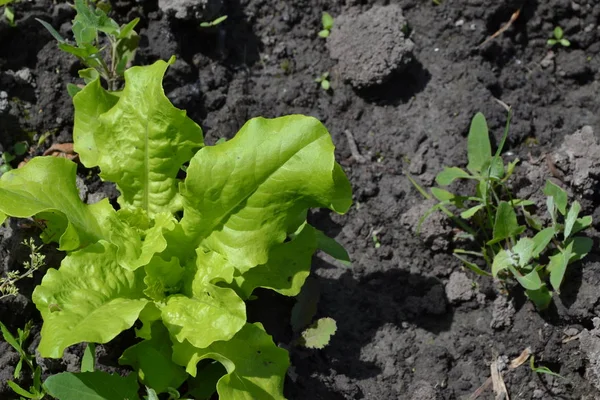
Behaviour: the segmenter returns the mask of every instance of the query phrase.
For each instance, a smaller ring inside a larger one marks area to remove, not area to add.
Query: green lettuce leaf
[[[234,281],[242,298],[247,299],[257,287],[268,288],[287,296],[297,296],[310,272],[312,257],[317,247],[317,230],[307,223],[302,230],[293,240],[274,246],[269,254],[269,259],[267,263],[251,269],[242,275],[234,277]]]
[[[81,342],[106,343],[133,325],[142,310],[149,301],[143,297],[143,269],[131,273],[117,264],[116,247],[104,241],[100,241],[79,251],[72,253],[64,259],[59,270],[49,269],[41,283],[34,291],[32,297],[44,321],[41,333],[41,340],[38,349],[42,357],[60,358],[66,347]]]
[[[165,233],[174,229],[177,222],[175,218],[169,213],[162,213],[156,214],[152,222],[148,221],[151,226],[145,230],[142,230],[147,222],[141,217],[142,224],[134,228],[130,227],[129,222],[133,222],[132,218],[141,214],[138,212],[132,213],[128,210],[119,210],[117,213],[118,218],[110,222],[114,225],[110,233],[110,241],[118,246],[118,259],[121,266],[133,270],[148,264],[154,255],[165,250],[167,246],[167,241],[165,237]]]
[[[69,251],[84,247],[108,236],[105,230],[110,228],[99,222],[99,218],[103,220],[114,211],[106,199],[89,207],[81,201],[75,182],[76,164],[64,158],[50,157],[35,157],[22,168],[10,171],[2,175],[0,179],[0,212],[9,216],[24,218],[35,216],[41,219],[47,227],[44,240],[59,242],[60,250]]]
[[[183,368],[172,361],[172,346],[168,331],[161,323],[152,324],[152,336],[150,340],[145,340],[127,349],[119,359],[119,364],[128,365],[134,368],[143,384],[152,388],[159,393],[166,392],[169,387],[178,388],[186,379],[188,375]]]
[[[203,145],[202,131],[198,125],[186,116],[186,112],[175,108],[165,96],[162,86],[162,80],[169,63],[158,61],[150,66],[129,68],[125,73],[125,88],[118,98],[106,92],[97,80],[89,84],[74,97],[75,111],[74,142],[82,162],[87,167],[100,166],[102,178],[116,183],[121,193],[118,202],[124,208],[143,208],[151,217],[160,212],[175,212],[181,209],[181,200],[178,192],[176,176],[182,164],[190,159],[194,151]]]
[[[351,204],[351,190],[348,180],[334,158],[334,147],[329,134],[324,126],[314,118],[298,115],[294,115],[273,119],[255,118],[246,123],[232,140],[215,146],[204,147],[193,157],[187,170],[187,179],[180,189],[184,200],[184,215],[181,224],[188,235],[197,238],[198,245],[226,256],[229,262],[243,273],[255,266],[267,263],[270,247],[284,242],[288,233],[293,232],[298,228],[296,217],[310,207],[326,207],[340,213],[346,212]]]
[[[227,374],[220,379],[217,384],[217,390],[220,398],[229,400],[272,399],[283,400],[283,385],[286,372],[289,365],[289,357],[287,351],[275,345],[260,323],[246,324],[230,341],[216,342],[204,349],[194,348],[189,342],[175,343],[173,351],[173,359],[176,363],[186,366],[187,372],[193,376],[197,375],[196,364],[203,359],[213,359],[219,361],[227,369]]]
[[[145,266],[146,274],[144,281],[146,288],[144,292],[146,295],[156,301],[160,301],[166,298],[169,293],[178,293],[181,287],[184,270],[180,265],[178,259],[174,257],[169,261],[166,261],[159,256],[154,256],[149,264]]]

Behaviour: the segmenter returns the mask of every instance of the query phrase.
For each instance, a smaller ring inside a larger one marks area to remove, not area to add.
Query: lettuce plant
[[[61,358],[65,348],[81,342],[106,343],[136,324],[136,335],[143,340],[126,350],[120,362],[134,367],[143,383],[160,393],[187,383],[186,388],[201,387],[202,379],[215,383],[221,399],[282,398],[283,382],[289,362],[287,351],[275,345],[260,323],[248,323],[245,304],[257,287],[268,288],[287,296],[296,296],[309,273],[311,257],[318,248],[337,248],[332,241],[305,221],[308,208],[324,207],[343,214],[351,205],[351,189],[346,176],[334,158],[334,146],[325,127],[314,118],[296,115],[272,119],[256,118],[247,122],[232,140],[213,146],[204,146],[201,128],[167,100],[161,85],[168,63],[160,60],[151,66],[131,68],[125,72],[125,86],[123,92],[107,92],[97,77],[75,96],[74,146],[86,168],[99,167],[103,179],[115,182],[120,192],[118,211],[106,199],[90,206],[81,201],[75,184],[76,164],[66,159],[50,157],[33,158],[24,168],[8,172],[0,178],[0,221],[6,217],[35,218],[44,224],[43,240],[56,242],[67,254],[58,269],[49,269],[32,297],[44,320],[38,350],[43,357]],[[178,179],[182,166],[188,163],[185,180]]]

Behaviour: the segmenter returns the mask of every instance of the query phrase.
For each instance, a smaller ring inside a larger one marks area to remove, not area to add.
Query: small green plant
[[[563,29],[559,26],[558,26],[554,28],[552,37],[547,41],[548,46],[554,46],[557,44],[563,45],[561,46],[565,47],[569,47],[571,43],[570,42],[570,41],[565,38],[564,37],[564,33]]]
[[[529,364],[532,371],[539,374],[545,374],[557,377],[562,379],[566,379],[563,376],[550,370],[549,368],[544,366],[540,366],[536,367],[535,364],[534,357],[532,354],[530,357],[530,362]]]
[[[505,164],[500,155],[507,137],[510,120],[510,111],[506,128],[498,149],[492,153],[487,124],[484,115],[479,113],[473,118],[468,137],[468,160],[467,171],[457,167],[447,167],[436,176],[436,184],[446,187],[459,179],[471,181],[475,184],[475,192],[469,195],[457,195],[438,187],[430,188],[431,195],[409,177],[411,181],[424,197],[437,200],[436,204],[420,219],[419,225],[433,212],[440,210],[456,223],[459,230],[456,240],[468,239],[476,249],[455,249],[453,254],[475,273],[505,280],[513,278],[524,288],[527,295],[539,309],[545,309],[550,303],[552,296],[547,283],[558,293],[568,264],[581,259],[591,250],[592,242],[589,238],[574,235],[592,224],[591,216],[578,217],[582,206],[575,200],[569,208],[566,192],[551,181],[547,181],[543,192],[547,196],[546,207],[551,220],[550,226],[544,227],[538,218],[531,214],[526,208],[535,205],[530,200],[514,198],[508,183],[519,160]],[[487,268],[483,269],[466,257],[476,256],[486,263]]]
[[[283,399],[283,383],[290,360],[287,351],[277,346],[261,324],[247,322],[245,302],[251,299],[256,288],[267,288],[287,296],[297,296],[310,272],[312,255],[319,249],[339,257],[340,245],[306,222],[309,207],[325,207],[341,214],[351,206],[351,187],[341,167],[335,160],[333,140],[324,126],[314,118],[296,115],[272,119],[256,118],[247,122],[233,139],[211,146],[205,146],[201,128],[167,100],[161,82],[172,59],[144,67],[132,67],[125,72],[125,88],[117,94],[105,90],[97,77],[74,96],[74,147],[86,168],[100,167],[102,179],[115,182],[120,192],[118,211],[105,199],[89,206],[80,200],[75,181],[77,165],[62,157],[35,157],[20,169],[10,171],[0,178],[0,221],[9,216],[44,220],[43,240],[56,242],[67,254],[58,269],[50,268],[31,296],[43,319],[38,351],[42,357],[61,358],[65,348],[78,343],[107,343],[140,320],[136,334],[140,341],[124,351],[119,363],[132,367],[136,373],[125,379],[96,371],[64,376],[77,387],[102,388],[122,387],[119,398],[137,399],[137,378],[157,393],[174,393],[171,389],[186,388],[192,398],[210,398],[215,390],[222,399],[249,398]],[[310,345],[320,346],[334,329],[330,321],[322,323],[324,333],[310,338]],[[187,165],[185,179],[180,179],[182,165]],[[50,391],[60,385],[45,381]],[[343,259],[349,258],[342,247]]]
[[[0,331],[4,340],[19,354],[19,360],[15,368],[13,375],[15,379],[20,379],[24,363],[28,367],[32,375],[32,386],[27,390],[18,385],[16,382],[10,380],[6,383],[14,392],[23,398],[40,400],[44,398],[46,391],[41,381],[41,368],[36,364],[34,355],[28,353],[26,349],[26,343],[30,335],[33,324],[29,320],[23,329],[18,328],[16,337],[12,334],[4,324],[0,321]]]
[[[0,165],[0,176],[5,173],[13,169],[10,163],[18,157],[25,155],[29,150],[29,146],[27,142],[18,142],[12,146],[12,152],[6,151],[1,154],[2,161],[2,165]]]
[[[15,296],[19,293],[16,283],[20,280],[26,278],[32,278],[34,273],[39,269],[45,265],[45,256],[40,251],[43,245],[36,245],[34,238],[24,239],[22,244],[28,247],[30,251],[29,260],[23,263],[24,272],[16,271],[10,271],[6,273],[6,276],[0,278],[0,300],[8,297]],[[0,213],[0,225],[4,219]]]
[[[225,21],[228,17],[227,15],[222,15],[224,16],[219,17],[212,21],[208,22],[202,22],[200,25],[200,27],[205,28],[213,27],[218,25]]]
[[[323,72],[319,77],[315,78],[315,82],[320,84],[320,86],[324,91],[328,91],[331,87],[329,79],[329,72]]]
[[[98,8],[87,0],[75,0],[76,15],[74,20],[72,29],[75,40],[75,46],[69,43],[47,22],[37,19],[59,43],[60,49],[75,56],[89,68],[79,71],[79,75],[88,83],[95,79],[98,75],[106,81],[109,89],[113,91],[118,89],[128,63],[132,61],[138,46],[139,38],[134,29],[140,19],[138,18],[122,26],[108,16],[106,12],[106,7]],[[78,86],[71,84],[67,87],[72,96],[80,90]],[[104,34],[109,44],[108,48],[102,47],[102,41],[99,36],[100,32]]]
[[[322,29],[323,30],[319,31],[318,36],[322,38],[326,38],[329,37],[332,27],[333,29],[334,20],[332,16],[328,13],[323,11],[321,19],[322,25]]]
[[[15,2],[17,0],[0,0],[0,7],[4,6],[3,14],[5,18],[11,27],[15,27],[16,25],[14,21],[15,16],[13,8],[9,6],[10,4]]]

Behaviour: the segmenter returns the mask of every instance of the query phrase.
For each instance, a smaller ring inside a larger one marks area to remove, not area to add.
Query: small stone
[[[467,301],[473,298],[474,294],[472,282],[464,272],[456,271],[451,274],[448,282],[445,288],[446,297],[451,304],[456,303]]]
[[[569,337],[571,337],[576,336],[579,332],[580,331],[576,328],[571,327],[564,330],[564,334]]]
[[[455,25],[457,27],[461,27],[463,26],[465,22],[464,19],[461,19],[457,21],[456,20]]]

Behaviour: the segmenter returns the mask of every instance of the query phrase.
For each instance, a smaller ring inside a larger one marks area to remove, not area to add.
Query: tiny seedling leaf
[[[554,28],[553,34],[555,39],[560,40],[563,38],[564,34],[564,33],[563,29],[559,26],[558,26]]]
[[[42,24],[46,29],[57,41],[61,43],[65,43],[65,39],[55,30],[51,24],[47,23],[47,22],[37,18],[35,18],[38,22]]]
[[[571,43],[570,42],[569,40],[565,39],[561,39],[559,42],[562,46],[567,47],[569,47]]]
[[[552,182],[553,181],[548,180],[543,190],[543,192],[545,195],[553,198],[554,203],[562,215],[566,215],[567,199],[567,193],[561,188],[557,185]]]
[[[550,273],[550,282],[554,290],[558,293],[560,293],[560,286],[564,277],[569,260],[571,256],[572,244],[563,249],[560,253],[550,257],[549,263],[547,267]]]
[[[571,239],[572,243],[572,250],[571,257],[569,263],[583,259],[591,250],[593,246],[593,240],[589,238],[585,237],[575,237]]]
[[[16,383],[10,380],[6,382],[9,387],[16,393],[26,398],[30,399],[34,399],[36,398],[35,394],[31,393],[28,391],[24,389]]]
[[[487,244],[493,244],[505,239],[513,237],[522,232],[524,228],[518,224],[517,216],[513,207],[507,202],[500,202],[496,211],[495,222],[493,232],[493,239]]]
[[[539,275],[538,271],[534,269],[534,270],[525,275],[520,274],[515,268],[511,266],[509,268],[521,286],[528,290],[539,290],[543,285]]]
[[[485,205],[481,204],[470,208],[466,210],[460,214],[460,217],[464,219],[469,219],[474,216],[477,212],[483,208],[485,207],[483,206]]]
[[[519,258],[518,260],[518,264],[520,267],[524,267],[528,264],[532,257],[533,252],[535,247],[535,243],[534,240],[525,237],[520,239],[512,249],[513,254],[517,254]]]
[[[511,255],[509,251],[503,249],[498,252],[494,258],[492,265],[492,275],[497,278],[498,273],[501,271],[509,268],[509,266],[512,266],[513,262]]]
[[[454,199],[455,195],[452,193],[443,189],[435,187],[432,187],[430,190],[433,196],[440,201],[449,201]]]
[[[323,79],[320,84],[322,89],[326,91],[330,89],[330,83],[327,79]]]
[[[436,181],[438,185],[445,186],[449,185],[455,180],[461,178],[471,178],[473,177],[463,170],[457,167],[445,167],[443,171],[439,173],[436,177]]]
[[[337,326],[336,321],[331,318],[321,318],[303,332],[301,341],[304,346],[308,348],[321,349],[325,347],[337,330]]]
[[[322,18],[321,19],[323,28],[328,31],[332,29],[333,27],[334,20],[332,16],[328,13],[327,12],[323,12],[322,14]]]
[[[468,149],[468,162],[467,169],[472,172],[482,172],[483,165],[490,160],[492,156],[491,147],[487,123],[484,115],[479,112],[472,119],[468,136],[468,141],[467,145]]]
[[[489,272],[482,270],[480,267],[473,263],[469,261],[463,257],[456,254],[452,254],[462,262],[463,262],[465,266],[478,275],[483,276],[491,276]]]
[[[532,254],[532,258],[537,258],[544,250],[551,241],[555,234],[555,230],[552,226],[539,232],[533,237],[533,241],[535,244]]]
[[[539,310],[543,310],[547,308],[550,303],[552,299],[552,294],[544,284],[540,289],[536,290],[526,290],[525,292],[527,296],[536,306]]]
[[[575,223],[576,223],[578,215],[581,210],[581,206],[578,201],[574,201],[570,208],[568,212],[565,220],[564,235],[564,240],[567,240],[571,234]]]
[[[575,221],[571,234],[574,234],[581,231],[585,229],[591,225],[593,221],[591,216],[586,216],[579,218]]]
[[[318,36],[322,38],[326,38],[329,37],[330,33],[330,31],[325,29],[326,30],[323,30],[319,31]]]
[[[137,383],[136,374],[131,374],[127,377],[123,377],[99,371],[94,372],[76,373],[65,372],[54,375],[47,378],[44,384],[50,395],[61,400],[92,400],[121,399],[136,400],[140,398],[137,393],[139,388]]]
[[[93,372],[95,369],[95,343],[88,343],[84,351],[84,354],[82,358],[81,367],[81,372]]]
[[[504,163],[501,157],[499,156],[493,156],[490,162],[489,177],[492,178],[499,180],[503,178],[505,172],[504,167]]]
[[[11,27],[15,27],[16,26],[14,20],[15,17],[13,9],[10,7],[6,6],[4,9],[4,16],[8,22]]]

